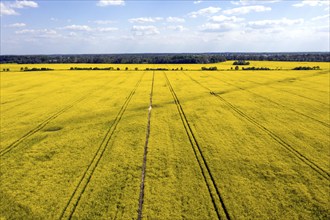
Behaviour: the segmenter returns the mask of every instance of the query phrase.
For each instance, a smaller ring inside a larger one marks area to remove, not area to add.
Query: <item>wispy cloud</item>
[[[214,16],[210,17],[209,21],[216,22],[222,22],[226,21],[231,22],[239,22],[244,20],[244,18],[240,18],[235,16],[230,16],[221,15],[217,16]]]
[[[29,7],[32,8],[37,8],[39,4],[33,1],[24,0],[18,1],[17,0],[14,2],[0,2],[0,16],[7,15],[19,15],[19,13],[14,9],[20,9]]]
[[[329,19],[329,14],[325,14],[327,15],[317,16],[312,18],[311,20],[314,21],[326,19]]]
[[[38,4],[37,3],[33,1],[24,0],[20,0],[18,1],[17,1],[11,4],[10,6],[13,8],[23,8],[27,7],[36,8],[38,7]]]
[[[110,6],[121,6],[125,5],[125,1],[123,0],[99,0],[97,4],[97,6],[103,7]]]
[[[23,30],[14,32],[18,35],[22,35],[26,41],[39,41],[40,39],[44,39],[48,41],[48,40],[53,39],[58,39],[62,37],[63,36],[56,31],[51,29],[25,29]]]
[[[266,7],[261,5],[257,5],[253,6],[246,6],[234,8],[232,9],[224,10],[223,13],[228,15],[237,14],[247,14],[253,12],[260,12],[271,11],[271,9],[270,7]]]
[[[163,20],[163,18],[159,17],[142,17],[138,18],[132,18],[128,20],[131,23],[152,23]]]
[[[167,29],[180,32],[187,30],[188,30],[188,29],[181,25],[172,25],[174,26],[171,25],[167,27]]]
[[[134,35],[140,36],[151,35],[155,35],[160,34],[160,33],[157,27],[153,26],[133,26],[131,30],[132,31]]]
[[[109,20],[96,20],[94,21],[90,21],[99,25],[106,25],[115,23],[115,21]]]
[[[248,5],[263,4],[267,4],[276,3],[281,1],[283,0],[237,0],[235,1],[231,1],[232,4],[237,5],[244,6]]]
[[[330,5],[330,1],[326,0],[304,0],[300,2],[292,5],[292,6],[297,7],[301,7],[308,6],[312,7],[319,6],[328,6]]]
[[[188,16],[193,17],[191,18],[195,18],[199,16],[206,16],[217,13],[222,9],[219,7],[209,7],[207,8],[201,9],[197,11],[189,13]]]
[[[203,24],[203,25],[199,27],[199,30],[203,32],[225,32],[238,28],[239,26],[240,25],[229,22],[225,22],[223,23],[209,23]]]
[[[119,30],[117,29],[119,28],[112,27],[108,27],[106,28],[96,28],[96,31],[101,32],[111,32]]]
[[[56,31],[47,29],[25,29],[17,31],[14,33],[19,34],[34,33],[48,33],[52,34],[57,32]]]
[[[68,25],[70,26],[65,26],[58,29],[66,30],[77,31],[90,31],[93,29],[86,25]]]
[[[287,26],[295,25],[299,25],[304,23],[304,19],[293,19],[281,18],[283,19],[269,20],[264,20],[252,21],[248,22],[248,26],[254,28],[271,28],[276,26],[280,27]]]
[[[166,20],[167,22],[176,23],[184,23],[185,21],[185,19],[177,17],[167,17]]]
[[[1,2],[0,3],[0,13],[1,17],[3,15],[18,15],[18,13],[13,9],[7,5]]]
[[[195,4],[199,4],[203,2],[202,0],[198,0],[193,2]]]
[[[26,26],[26,24],[24,23],[15,23],[7,25],[7,27],[16,28],[21,28]]]
[[[87,25],[74,25],[76,24],[62,27],[57,28],[60,30],[65,30],[73,32],[78,32],[76,31],[83,32],[87,32],[91,33],[91,32],[95,33],[104,32],[111,32],[116,31],[119,29],[116,27],[91,27]]]

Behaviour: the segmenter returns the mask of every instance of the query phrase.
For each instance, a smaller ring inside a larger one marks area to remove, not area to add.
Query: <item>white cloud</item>
[[[193,3],[195,4],[199,4],[203,2],[200,0],[195,1]]]
[[[19,28],[24,27],[27,25],[24,23],[13,23],[15,24],[11,24],[6,27]]]
[[[68,25],[70,26],[66,26],[59,29],[61,29],[65,30],[80,31],[90,31],[92,30],[89,26],[85,25]]]
[[[175,23],[184,23],[185,21],[185,19],[177,17],[170,17],[166,18],[167,23],[168,22]]]
[[[114,21],[110,20],[94,20],[96,21],[92,21],[92,22],[97,24],[100,25],[104,25],[116,23]]]
[[[20,9],[28,7],[35,8],[37,8],[39,4],[33,1],[23,0],[17,1],[17,0],[14,2],[0,2],[0,16],[5,15],[18,15],[20,14],[13,9]]]
[[[304,20],[302,19],[293,19],[281,18],[283,19],[269,20],[264,20],[252,21],[248,22],[248,26],[254,28],[266,28],[279,27],[295,25],[299,25],[304,23]]]
[[[217,16],[212,16],[209,20],[209,21],[216,22],[222,22],[226,21],[235,22],[239,22],[244,20],[244,18],[240,18],[235,16],[228,16],[221,15]]]
[[[69,35],[70,37],[74,37],[78,36],[78,34],[74,32],[70,32]]]
[[[97,28],[96,30],[100,32],[111,32],[119,30],[117,29],[119,28],[112,27],[108,27],[106,28]]]
[[[14,33],[19,34],[42,34],[53,35],[58,33],[54,30],[48,29],[25,29],[17,31]]]
[[[191,18],[195,18],[199,16],[206,16],[212,14],[214,14],[220,11],[222,9],[218,7],[209,7],[207,8],[201,9],[197,11],[189,13],[188,16],[193,17]]]
[[[103,7],[110,6],[121,6],[125,5],[125,1],[123,0],[99,0],[99,3],[98,1],[97,6]]]
[[[299,3],[294,4],[291,6],[297,7],[301,7],[308,6],[312,7],[319,6],[328,6],[330,5],[330,1],[326,0],[304,0]]]
[[[29,7],[36,8],[38,7],[38,3],[37,3],[33,1],[24,0],[20,0],[18,1],[17,1],[9,6],[13,7],[11,8],[22,8]]]
[[[7,5],[1,2],[0,3],[0,13],[1,17],[3,15],[18,15],[18,13],[10,7]]]
[[[236,14],[247,14],[251,12],[260,12],[271,11],[271,9],[270,7],[266,7],[261,5],[257,5],[253,6],[246,6],[230,9],[223,11],[224,14],[229,14],[227,15]]]
[[[329,14],[321,16],[318,16],[311,19],[313,21],[314,21],[326,19],[329,19]]]
[[[237,1],[231,1],[232,4],[237,5],[245,6],[248,5],[262,4],[266,4],[279,2],[282,0],[239,0]]]
[[[203,24],[203,25],[199,27],[199,30],[203,32],[224,32],[235,29],[239,27],[239,25],[229,22],[226,22],[222,23],[209,23]]]
[[[322,26],[313,27],[315,28],[313,29],[317,32],[321,32],[322,33],[323,32],[327,34],[329,37],[328,33],[330,32],[330,27],[326,25]]]
[[[129,22],[132,23],[152,23],[163,20],[163,18],[159,17],[151,18],[153,17],[141,17],[139,18],[133,18],[129,19]]]
[[[134,34],[139,36],[150,35],[156,35],[160,33],[158,29],[156,28],[158,27],[152,26],[133,26],[131,30]]]
[[[167,29],[180,32],[187,30],[189,30],[181,25],[174,25],[172,26],[168,26]]]

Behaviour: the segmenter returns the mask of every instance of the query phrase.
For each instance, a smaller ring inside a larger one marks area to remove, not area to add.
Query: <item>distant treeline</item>
[[[266,67],[242,67],[242,70],[270,70],[270,68]]]
[[[49,68],[43,68],[45,67],[39,68],[32,68],[30,69],[26,67],[25,68],[21,68],[21,71],[50,71],[55,69]]]
[[[318,66],[310,67],[304,66],[301,66],[293,68],[293,70],[320,70],[320,67]]]
[[[229,60],[246,60],[269,61],[297,61],[330,62],[330,52],[312,52],[310,53],[216,53],[172,54],[100,54],[72,55],[0,55],[0,63],[15,63],[22,64],[45,63],[102,63],[125,64],[133,63],[136,64],[191,64],[195,63],[198,64],[204,64],[222,62]]]
[[[104,68],[94,67],[95,68],[91,67],[70,67],[70,70],[114,70],[114,68],[112,67],[108,67]]]

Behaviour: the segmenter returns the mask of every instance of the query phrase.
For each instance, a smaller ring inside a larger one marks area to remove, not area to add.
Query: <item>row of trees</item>
[[[310,67],[304,66],[301,66],[293,68],[293,70],[320,70],[320,67],[318,66]]]
[[[266,67],[242,67],[242,70],[270,70],[270,68]]]
[[[70,70],[114,70],[114,68],[112,67],[108,67],[104,68],[94,67],[95,68],[91,67],[71,67]]]
[[[212,67],[206,68],[208,67],[202,67],[201,70],[205,71],[203,70],[216,71],[217,69],[217,67]]]
[[[50,71],[55,69],[49,68],[44,68],[46,67],[38,68],[33,68],[29,69],[28,67],[23,68],[22,66],[20,70],[23,71]]]
[[[130,63],[143,64],[191,64],[193,63],[204,64],[222,62],[229,60],[237,60],[236,62],[248,60],[273,61],[305,61],[326,62],[330,62],[330,52],[320,52],[318,53],[215,53],[173,54],[97,54],[75,55],[0,55],[0,63],[16,63],[20,64],[31,63],[103,63],[126,64]],[[233,65],[242,65],[238,63]]]
[[[243,60],[239,60],[234,62],[233,61],[233,65],[249,65],[250,63],[250,62]]]

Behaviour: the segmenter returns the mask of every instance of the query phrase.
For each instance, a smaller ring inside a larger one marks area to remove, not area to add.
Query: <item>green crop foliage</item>
[[[231,61],[206,65],[163,64],[35,64],[31,65],[3,64],[0,69],[11,69],[1,73],[1,96],[0,197],[0,219],[138,219],[144,151],[147,146],[142,218],[147,219],[305,219],[329,219],[330,150],[329,63],[250,61],[250,67],[269,67],[270,71],[235,71]],[[320,70],[291,70],[298,66],[320,66]],[[24,68],[50,68],[55,70],[24,72]],[[146,146],[148,117],[151,110],[149,139]],[[216,71],[201,71],[201,67],[217,67]],[[168,71],[144,71],[148,69],[168,69]],[[149,108],[152,87],[152,108]],[[73,66],[84,70],[69,70]],[[94,71],[86,68],[98,69]]]

